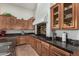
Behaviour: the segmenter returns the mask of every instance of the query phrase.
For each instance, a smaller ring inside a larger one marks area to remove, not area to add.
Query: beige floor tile
[[[38,55],[34,49],[29,45],[20,45],[22,46],[17,46],[16,49],[16,55],[19,56],[38,56]]]

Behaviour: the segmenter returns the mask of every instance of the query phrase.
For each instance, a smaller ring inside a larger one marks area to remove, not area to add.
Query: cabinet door
[[[17,45],[26,44],[26,40],[24,36],[18,36],[16,40],[17,44]]]
[[[10,17],[7,17],[5,21],[6,26],[5,24],[7,30],[9,30],[11,25],[10,22]]]
[[[49,56],[49,44],[45,42],[41,42],[42,44],[42,48],[41,53],[42,51],[42,56]]]
[[[42,55],[41,50],[41,42],[38,38],[37,43],[37,53],[40,55]]]
[[[56,56],[70,56],[70,53],[61,49],[54,46],[50,45],[50,55],[53,56],[51,55]]]
[[[60,9],[61,11],[61,4],[57,4],[51,7],[51,26],[52,30],[55,29],[60,29],[61,27],[61,17],[60,19],[61,15],[60,13],[61,13]]]
[[[34,38],[34,44],[33,48],[37,51],[37,40],[38,39]]]
[[[6,16],[0,16],[0,29],[4,30],[7,29],[7,23],[6,25],[7,20],[6,22],[7,18]]]
[[[24,20],[24,29],[27,30],[28,28],[28,21],[26,20]]]
[[[50,46],[49,55],[52,56],[62,56],[58,53],[57,53],[53,47],[54,46]]]
[[[10,28],[11,29],[15,29],[15,27],[16,17],[12,16],[11,15],[9,22],[8,23],[10,24],[8,24]]]
[[[25,38],[26,42],[26,44],[30,44],[30,36],[27,35]]]
[[[62,20],[63,24],[62,25],[63,29],[75,29],[75,14],[74,14],[76,10],[74,9],[75,5],[74,3],[65,3],[63,4],[62,5],[62,10],[63,8],[62,12],[63,18],[62,17],[63,22]]]
[[[26,21],[28,22],[27,26],[28,24],[27,29],[31,30],[34,29],[33,23],[33,19],[30,19]]]
[[[17,21],[17,18],[15,18],[14,21],[11,22],[14,22],[12,28],[16,30],[17,23],[16,25]]]
[[[30,36],[29,39],[29,43],[33,48],[34,41],[32,36]]]
[[[2,28],[2,16],[0,16],[0,31]]]
[[[20,39],[19,38],[21,37],[17,36],[16,39],[16,45],[19,45],[20,43]]]

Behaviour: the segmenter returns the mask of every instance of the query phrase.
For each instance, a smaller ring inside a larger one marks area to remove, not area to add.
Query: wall
[[[40,21],[43,21],[45,18],[46,15],[46,22],[45,20],[46,24],[46,36],[50,37],[51,36],[50,33],[51,33],[50,26],[50,4],[48,3],[39,3],[38,5],[37,3],[37,8],[35,14],[35,18],[37,21],[36,20],[37,25]],[[36,30],[35,33],[37,32],[37,28],[34,29]],[[42,23],[42,22],[41,22],[41,23]]]
[[[7,3],[0,3],[0,14],[4,13],[5,12],[10,13],[18,18],[22,18],[27,19],[33,16],[33,11],[20,7]]]
[[[79,40],[79,30],[56,30],[56,32],[58,37],[62,37],[62,33],[64,32],[68,33],[68,38],[75,40]],[[52,31],[52,33],[53,33],[53,32]]]
[[[46,36],[51,37],[52,35],[51,31],[51,27],[50,24],[51,26],[50,22],[51,24],[50,15],[50,4],[48,4],[48,8],[47,15],[48,13],[47,18],[46,30]]]

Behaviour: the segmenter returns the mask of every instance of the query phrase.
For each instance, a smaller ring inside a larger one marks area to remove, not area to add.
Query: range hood
[[[38,19],[37,17],[33,23],[33,25],[39,24],[42,23],[47,23],[47,18],[48,16],[47,15],[41,18],[38,17]]]

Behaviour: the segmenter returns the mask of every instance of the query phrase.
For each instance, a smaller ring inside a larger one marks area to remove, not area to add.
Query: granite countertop
[[[79,46],[75,46],[68,44],[65,42],[63,42],[55,40],[47,39],[46,37],[46,39],[40,36],[35,35],[31,35],[34,37],[46,42],[59,48],[69,52],[72,53],[75,51],[79,50]]]
[[[12,38],[13,39],[17,37],[18,36],[23,36],[30,35],[34,37],[34,38],[38,38],[38,39],[48,43],[57,47],[64,50],[69,52],[72,53],[75,51],[79,50],[79,46],[75,46],[70,44],[68,44],[65,42],[63,42],[55,40],[51,40],[51,38],[44,37],[42,36],[36,35],[32,33],[23,35],[19,34],[21,35],[16,34],[12,35],[7,35],[4,37],[2,38],[8,38],[6,39]],[[0,37],[0,39],[1,39],[1,38]]]

